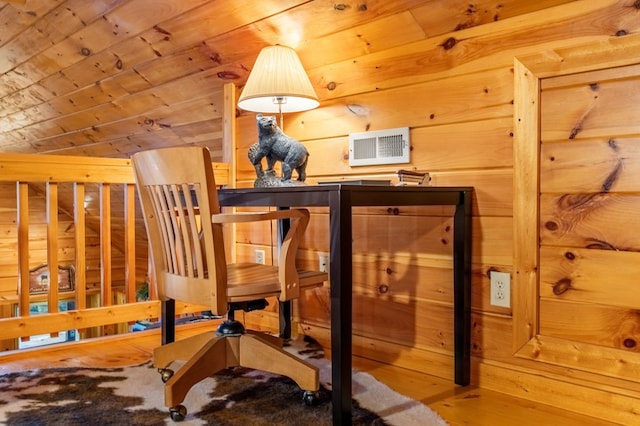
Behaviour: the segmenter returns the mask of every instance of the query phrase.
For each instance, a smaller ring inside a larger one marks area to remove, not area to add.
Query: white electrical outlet
[[[322,253],[318,255],[319,261],[319,271],[322,272],[328,272],[328,255],[324,253]]]
[[[263,250],[255,250],[255,263],[264,264],[265,264],[265,251]]]
[[[490,281],[491,283],[490,300],[491,305],[509,308],[510,306],[510,274],[496,271],[490,271]]]

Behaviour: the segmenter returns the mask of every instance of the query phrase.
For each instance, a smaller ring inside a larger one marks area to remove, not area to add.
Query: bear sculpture
[[[297,140],[285,134],[277,125],[275,116],[264,116],[258,113],[256,117],[258,128],[258,143],[250,147],[248,155],[251,162],[256,170],[256,173],[259,179],[265,174],[272,175],[274,166],[277,161],[282,161],[282,182],[291,181],[293,169],[297,174],[297,181],[304,182],[306,178],[306,168],[309,154],[306,148]],[[267,165],[267,169],[263,172],[262,165],[262,159],[266,157]]]

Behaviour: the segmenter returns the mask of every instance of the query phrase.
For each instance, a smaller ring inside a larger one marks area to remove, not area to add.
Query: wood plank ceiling
[[[332,70],[343,69],[347,63],[366,79],[366,68],[358,69],[358,63],[375,54],[380,66],[390,65],[399,59],[395,48],[431,38],[441,38],[444,50],[451,32],[521,15],[571,1],[567,0],[364,0],[339,2],[324,0],[232,0],[0,0],[0,152],[126,157],[137,151],[153,147],[201,143],[219,152],[222,140],[221,89],[226,82],[243,85],[260,49],[269,44],[287,44],[297,50],[322,101],[354,93],[337,81]]]

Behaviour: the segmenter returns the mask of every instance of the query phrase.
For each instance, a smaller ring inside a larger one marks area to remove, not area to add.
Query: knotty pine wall
[[[636,354],[640,353],[640,320],[636,309],[640,306],[640,293],[637,286],[640,269],[640,142],[637,135],[640,124],[637,107],[640,103],[640,66],[636,65],[545,79],[541,100],[542,128],[541,161],[540,230],[541,234],[540,325],[542,334]],[[557,99],[573,99],[569,107]]]
[[[310,152],[307,182],[355,178],[393,179],[396,169],[409,168],[431,172],[433,185],[470,185],[475,187],[473,206],[473,372],[473,381],[481,386],[627,424],[640,421],[640,388],[637,381],[614,380],[627,377],[623,366],[613,371],[604,365],[611,359],[602,359],[600,372],[583,376],[579,365],[561,369],[549,364],[514,357],[513,309],[495,307],[489,304],[489,271],[496,270],[514,274],[513,201],[514,149],[514,58],[544,51],[561,58],[560,49],[630,35],[640,30],[640,10],[633,0],[574,2],[514,19],[462,30],[333,65],[313,67],[307,70],[322,100],[319,109],[285,116],[284,132],[301,140]],[[451,211],[441,208],[407,209],[367,208],[354,211],[354,353],[446,377],[452,378]],[[348,164],[348,133],[410,126],[411,164],[351,168]],[[329,294],[326,287],[307,296],[299,306],[301,329],[328,345]],[[241,112],[237,120],[237,186],[251,186],[255,174],[245,155],[257,136],[254,113]],[[328,211],[316,208],[301,253],[302,261],[315,266],[318,253],[328,252]],[[238,256],[252,259],[255,248],[268,249],[273,239],[271,229],[237,228]],[[565,142],[561,147],[564,158],[580,153],[580,166],[588,170],[600,163],[599,150]],[[618,318],[614,312],[607,322],[595,323],[599,336],[605,336],[616,322],[624,320],[636,335],[640,325],[637,316]],[[616,209],[588,225],[590,229],[607,229],[626,216]],[[573,110],[573,96],[554,97],[552,111]],[[629,121],[640,116],[640,106],[629,98],[623,108]],[[607,252],[607,258],[619,263],[638,247],[626,244],[624,252]],[[581,317],[598,310],[599,300],[581,301]],[[273,316],[261,313],[252,320],[260,324],[274,324]],[[548,256],[547,268],[553,269],[563,264],[561,257]],[[602,254],[598,245],[581,247],[580,253]],[[562,336],[580,333],[580,320]],[[627,221],[630,233],[639,232],[635,221]],[[563,324],[552,324],[553,315],[543,328],[562,328]],[[541,199],[545,213],[549,213],[549,196]],[[625,212],[633,211],[632,198],[625,202]],[[541,307],[560,312],[549,300]],[[564,190],[564,179],[555,179],[560,193]],[[628,285],[619,298],[634,291]],[[538,198],[532,197],[531,208],[537,208]],[[527,303],[538,306],[537,295]],[[632,175],[633,184],[638,187],[637,175]],[[616,102],[626,102],[623,92]],[[606,279],[591,285],[607,285]]]

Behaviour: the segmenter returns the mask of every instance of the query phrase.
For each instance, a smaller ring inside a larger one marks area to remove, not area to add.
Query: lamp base
[[[257,178],[254,182],[254,187],[284,187],[299,186],[306,185],[306,183],[291,179],[287,180],[283,180],[278,176],[276,175],[275,170],[267,170],[259,174]]]

